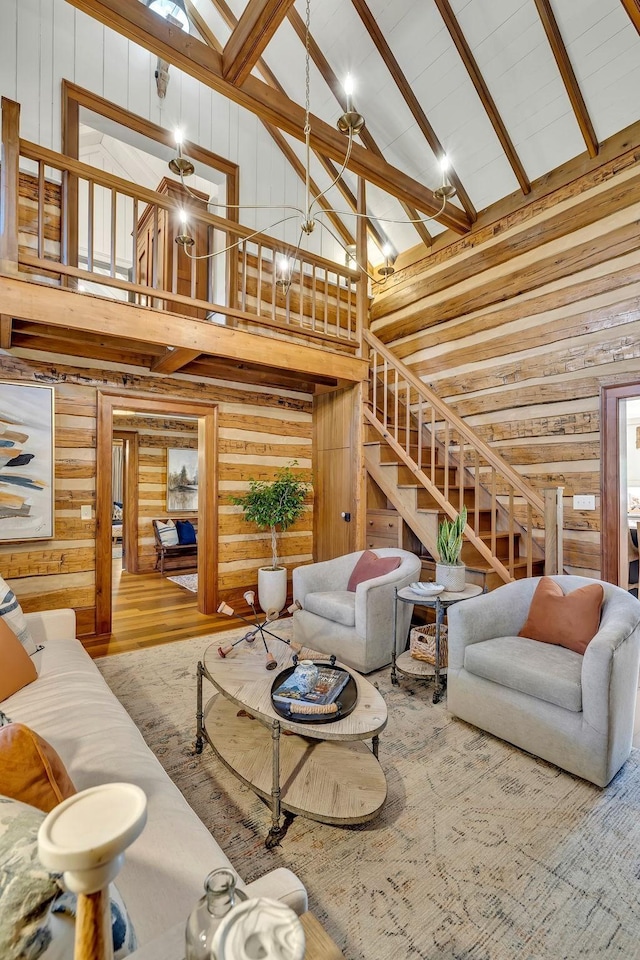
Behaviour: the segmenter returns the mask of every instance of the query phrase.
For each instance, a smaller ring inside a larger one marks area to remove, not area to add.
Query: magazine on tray
[[[294,707],[297,702],[308,704],[325,705],[333,703],[347,684],[351,674],[343,670],[326,666],[319,666],[317,679],[312,689],[303,693],[298,686],[298,680],[293,672],[273,693],[273,701],[279,705],[290,705]]]

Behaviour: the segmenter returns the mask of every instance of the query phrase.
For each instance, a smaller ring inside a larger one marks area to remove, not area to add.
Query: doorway
[[[197,603],[199,613],[214,614],[217,606],[217,407],[206,403],[186,402],[177,398],[137,397],[99,391],[97,417],[96,514],[96,634],[103,635],[111,633],[112,619],[112,562],[113,454],[114,412],[125,409],[133,414],[185,417],[198,420],[198,464],[199,486],[198,511],[198,580]],[[127,560],[129,572],[136,572],[137,511],[133,509],[125,512],[124,538],[128,544]],[[134,471],[137,485],[137,446],[129,436],[124,469],[130,489]]]
[[[601,395],[601,475],[602,497],[601,560],[602,579],[616,584],[626,589],[637,590],[638,576],[638,523],[640,519],[640,382],[603,387]]]

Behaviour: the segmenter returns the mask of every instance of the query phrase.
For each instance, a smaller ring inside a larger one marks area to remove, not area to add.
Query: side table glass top
[[[459,592],[445,591],[429,596],[413,590],[409,587],[404,587],[397,591],[397,596],[399,600],[413,603],[417,605],[436,606],[436,602],[443,604],[448,604],[455,603],[462,600],[470,599],[481,594],[484,589],[480,586],[475,584],[467,583],[464,590]]]

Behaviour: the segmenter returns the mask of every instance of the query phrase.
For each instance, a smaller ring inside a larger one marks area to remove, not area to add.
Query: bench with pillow
[[[166,565],[168,561],[171,569],[194,569],[197,565],[197,517],[188,518],[157,518],[152,521],[154,532],[156,555],[156,569],[160,568],[160,573],[164,575]]]

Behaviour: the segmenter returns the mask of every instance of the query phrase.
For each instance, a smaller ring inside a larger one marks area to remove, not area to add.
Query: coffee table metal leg
[[[280,724],[278,720],[274,720],[272,724],[272,789],[271,793],[272,801],[272,825],[265,841],[266,849],[271,849],[277,845],[285,832],[285,826],[280,824],[281,812],[280,763]]]
[[[196,731],[195,750],[195,754],[201,754],[203,749],[204,741],[203,713],[202,681],[204,673],[204,668],[202,662],[198,662],[197,667],[197,700],[196,721],[197,727]]]
[[[379,747],[379,735],[377,735],[372,738],[372,751],[375,758],[378,759]]]

